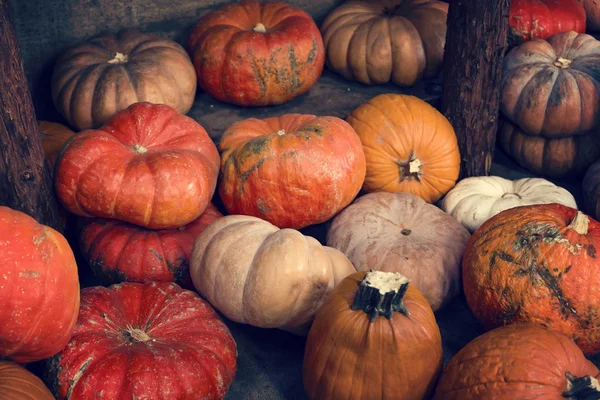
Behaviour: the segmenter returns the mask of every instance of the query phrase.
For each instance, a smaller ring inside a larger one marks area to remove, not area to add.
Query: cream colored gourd
[[[359,271],[375,270],[400,273],[410,279],[411,283],[421,292],[435,311],[442,307],[460,291],[461,263],[462,255],[470,236],[469,232],[453,218],[435,206],[427,203],[418,196],[403,192],[398,193],[374,192],[361,197],[335,217],[327,233],[327,245],[336,248],[344,253]]]
[[[194,286],[213,306],[231,320],[263,328],[277,328],[301,335],[306,335],[314,317],[328,292],[341,280],[356,271],[349,260],[338,250],[321,245],[317,240],[292,229],[280,229],[268,222],[252,216],[230,215],[215,221],[197,238],[192,252],[190,269]]]
[[[442,209],[451,215],[471,232],[475,231],[487,220],[504,210],[521,206],[552,203],[557,203],[577,209],[577,204],[572,194],[564,188],[558,186],[547,180],[540,178],[524,178],[515,181],[496,176],[483,176],[479,177],[472,177],[462,180],[447,194],[442,203]]]

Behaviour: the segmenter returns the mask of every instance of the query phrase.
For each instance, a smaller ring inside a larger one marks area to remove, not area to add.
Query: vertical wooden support
[[[456,132],[462,159],[460,178],[475,176],[488,175],[491,167],[497,131],[500,99],[500,87],[502,76],[502,65],[507,45],[508,19],[511,0],[450,0],[444,63],[444,87],[441,108],[442,112],[450,121]]]
[[[31,96],[28,90],[21,53],[13,24],[10,19],[10,7],[9,0],[0,0],[0,204],[27,213],[40,222],[62,231],[57,202],[54,195],[50,170],[46,163],[39,135],[39,131]]]

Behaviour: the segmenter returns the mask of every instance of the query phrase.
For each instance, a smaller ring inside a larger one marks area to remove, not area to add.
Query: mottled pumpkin
[[[39,378],[24,368],[17,364],[5,361],[0,361],[0,397],[3,400],[54,400],[53,396],[49,390]]]
[[[61,150],[65,144],[75,133],[75,132],[62,124],[45,121],[39,121],[40,136],[42,145],[46,160],[47,160],[52,173],[53,172],[56,161]]]
[[[282,2],[272,1],[244,1],[225,5],[204,15],[193,29],[189,38],[188,45],[198,77],[198,85],[216,99],[226,102],[246,106],[258,106],[282,104],[308,91],[317,81],[323,70],[325,58],[325,52],[320,32],[311,16],[300,9]]]
[[[577,210],[558,204],[545,204],[514,208],[501,212],[484,223],[471,237],[463,258],[463,287],[468,306],[487,330],[506,324],[530,322],[562,333],[573,339],[587,355],[600,351],[600,277],[598,273],[598,250],[600,246],[600,223]]]
[[[352,201],[359,192],[365,177],[365,157],[359,137],[349,124],[337,117],[318,117],[313,115],[287,114],[276,118],[243,120],[230,126],[220,140],[221,164],[219,190],[220,196],[229,214],[241,214],[255,216],[270,222],[278,227],[298,229],[327,221]]]
[[[433,107],[417,97],[397,94],[384,94],[375,97],[352,111],[347,120],[355,130],[363,144],[367,167],[363,189],[367,192],[383,191],[390,192],[408,192],[416,195],[431,203],[435,202],[455,185],[460,169],[460,155],[456,136],[453,128],[447,119]]]
[[[598,370],[583,354],[573,341],[559,333],[530,324],[515,324],[495,329],[473,340],[453,357],[443,371],[436,389],[435,400],[478,400],[482,399],[497,400],[530,399],[566,399],[577,400],[600,398],[600,385],[597,380]]]

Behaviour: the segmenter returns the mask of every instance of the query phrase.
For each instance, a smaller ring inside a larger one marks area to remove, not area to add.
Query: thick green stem
[[[399,273],[384,272],[372,270],[365,275],[363,280],[359,282],[359,287],[351,307],[353,311],[361,310],[368,314],[371,322],[375,321],[381,315],[391,320],[394,312],[399,312],[407,317],[409,314],[403,302],[404,296],[408,288],[409,280]]]

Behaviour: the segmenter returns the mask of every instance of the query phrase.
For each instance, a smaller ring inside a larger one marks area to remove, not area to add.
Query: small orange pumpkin
[[[39,121],[40,136],[44,153],[47,161],[48,161],[51,171],[53,171],[55,163],[61,150],[66,142],[76,133],[62,124],[45,121]]]
[[[39,378],[24,368],[17,364],[6,361],[0,361],[0,398],[4,400],[54,400],[53,396],[49,390]]]
[[[460,165],[460,154],[454,129],[446,118],[433,107],[424,101],[413,96],[394,94],[383,94],[376,97],[354,110],[347,119],[358,135],[363,145],[367,167],[366,176],[363,188],[366,192],[384,191],[391,192],[408,192],[416,195],[433,204],[454,186],[459,175]]]

